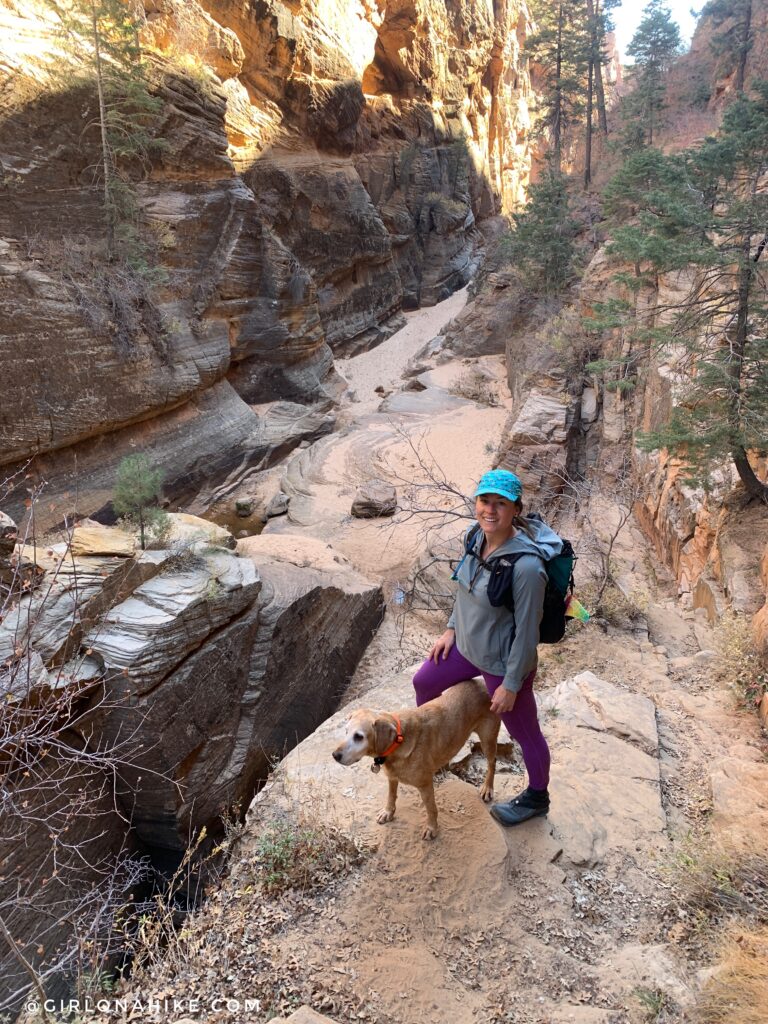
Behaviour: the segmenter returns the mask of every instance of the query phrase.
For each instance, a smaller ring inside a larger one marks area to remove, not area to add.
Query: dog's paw
[[[378,812],[376,819],[377,823],[382,824],[386,823],[394,819],[395,815],[395,811],[384,808]]]
[[[427,825],[423,830],[422,835],[422,839],[429,841],[433,840],[436,836],[438,831],[436,826]]]
[[[493,799],[494,792],[492,787],[488,787],[484,785],[480,788],[479,792],[481,799],[486,803],[490,803]]]

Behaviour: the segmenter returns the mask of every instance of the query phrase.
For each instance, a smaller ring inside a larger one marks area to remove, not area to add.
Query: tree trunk
[[[757,477],[749,462],[742,440],[741,401],[743,360],[748,338],[750,292],[756,264],[765,246],[765,240],[760,245],[754,258],[751,257],[751,240],[753,232],[750,225],[746,227],[741,246],[741,265],[739,271],[735,336],[732,344],[728,372],[730,391],[728,418],[731,435],[731,454],[738,474],[750,497],[760,499],[768,503],[768,485],[762,483]]]
[[[752,5],[751,0],[745,6],[744,19],[739,36],[739,42],[738,59],[735,83],[737,95],[743,94],[744,89],[745,75],[751,28]]]
[[[587,97],[586,120],[585,158],[584,177],[584,186],[587,190],[591,183],[592,138],[593,103],[594,61],[592,55],[590,55],[588,66],[588,76]]]
[[[562,105],[563,101],[561,84],[562,76],[562,48],[563,8],[562,2],[558,9],[557,38],[555,75],[555,88],[554,107],[552,121],[552,139],[555,171],[559,174],[561,169],[562,120]]]
[[[592,55],[594,66],[594,88],[598,114],[598,126],[603,135],[608,136],[607,112],[602,72],[603,66],[602,53],[603,41],[602,22],[600,16],[599,0],[587,0],[592,34]]]
[[[100,44],[100,35],[95,0],[91,0],[91,16],[93,36],[99,113],[104,181],[104,199],[107,234],[108,257],[112,258],[114,247],[114,211],[112,205],[110,189],[111,183],[111,161],[107,135],[106,114],[103,73]]]

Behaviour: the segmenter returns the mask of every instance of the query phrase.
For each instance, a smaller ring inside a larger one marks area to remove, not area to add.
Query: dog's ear
[[[376,756],[380,755],[392,745],[396,738],[397,734],[396,727],[392,722],[378,716],[374,722],[374,749]]]

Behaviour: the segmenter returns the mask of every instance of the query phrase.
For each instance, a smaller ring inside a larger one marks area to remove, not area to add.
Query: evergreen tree
[[[734,83],[737,94],[744,92],[746,66],[748,55],[752,42],[752,0],[710,0],[701,11],[701,16],[711,18],[716,31],[712,39],[712,48],[717,55],[722,58],[726,74],[735,73]]]
[[[763,186],[768,170],[768,82],[757,83],[755,100],[742,96],[726,110],[718,137],[708,138],[700,148],[670,158],[652,149],[630,157],[607,197],[616,216],[633,218],[615,229],[610,253],[634,266],[634,275],[623,275],[620,280],[638,289],[661,273],[692,267],[692,281],[685,297],[667,309],[656,308],[652,322],[632,322],[630,304],[613,303],[598,309],[594,326],[634,326],[637,337],[672,357],[678,377],[673,414],[668,425],[640,440],[649,449],[666,447],[685,457],[693,480],[706,484],[714,467],[730,457],[749,495],[768,501],[768,487],[757,478],[747,454],[768,450],[768,292],[761,265],[767,244],[768,196]]]
[[[537,88],[542,96],[542,115],[539,126],[548,131],[551,145],[551,160],[555,173],[560,173],[563,147],[568,129],[580,122],[584,112],[584,85],[589,59],[590,39],[584,0],[559,0],[554,4],[547,0],[536,0],[531,9],[537,30],[526,42],[527,54],[539,66],[541,77]]]
[[[146,548],[146,533],[157,532],[165,525],[168,516],[157,506],[163,477],[162,471],[154,466],[147,455],[141,453],[123,458],[118,468],[112,505],[114,510],[131,528],[139,531],[142,550]]]
[[[625,124],[623,135],[625,149],[630,151],[646,145],[652,145],[660,127],[666,92],[665,74],[680,50],[680,32],[663,0],[652,0],[644,10],[642,19],[628,47],[627,54],[635,59],[628,75],[632,90],[622,106]]]
[[[515,230],[506,240],[504,246],[505,255],[511,263],[519,268],[534,293],[541,295],[554,295],[565,289],[574,278],[575,239],[579,229],[578,223],[571,215],[565,176],[549,165],[541,180],[530,187],[528,203],[522,213],[513,215]]]
[[[606,104],[602,71],[608,60],[606,49],[606,37],[608,32],[613,30],[611,11],[621,5],[621,0],[599,0],[587,0],[588,15],[590,20],[592,57],[595,63],[595,97],[597,108],[599,129],[604,135],[608,135],[607,109]]]
[[[152,93],[138,38],[139,21],[135,6],[120,0],[46,0],[59,18],[68,58],[62,71],[67,87],[85,83],[93,85],[98,103],[98,115],[86,123],[86,129],[97,128],[99,135],[100,159],[98,173],[102,189],[108,254],[111,259],[118,253],[137,263],[142,261],[142,248],[138,240],[136,200],[132,180],[147,169],[152,153],[164,145],[151,131],[163,103]]]

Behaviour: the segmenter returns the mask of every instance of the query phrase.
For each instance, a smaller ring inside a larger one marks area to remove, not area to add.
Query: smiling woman
[[[474,494],[478,529],[470,530],[465,539],[465,554],[453,575],[459,588],[446,631],[437,640],[413,680],[418,706],[436,697],[462,680],[481,674],[491,697],[491,710],[500,716],[511,736],[520,744],[529,778],[529,786],[510,801],[493,805],[490,812],[498,822],[509,827],[548,812],[550,751],[539,726],[533,687],[537,666],[537,646],[547,578],[544,562],[560,553],[563,542],[544,522],[522,516],[522,483],[516,475],[505,470],[492,470],[483,475]],[[492,552],[496,557],[507,556],[514,565],[511,605],[492,606],[488,593],[490,570],[487,559]]]

